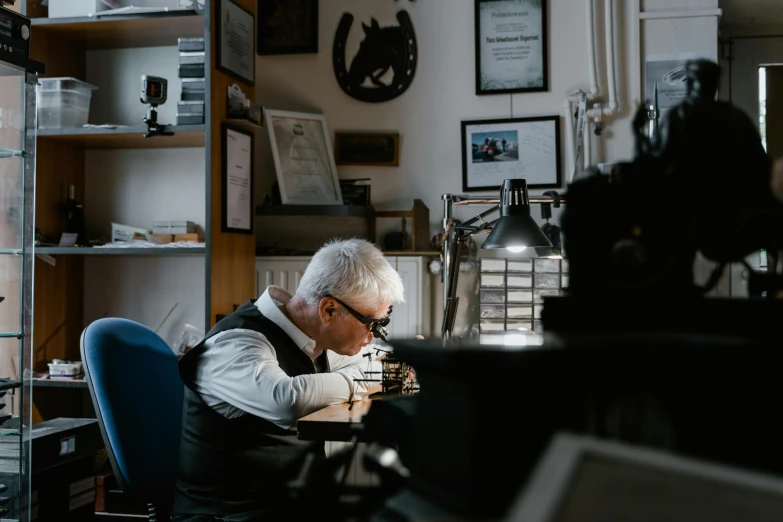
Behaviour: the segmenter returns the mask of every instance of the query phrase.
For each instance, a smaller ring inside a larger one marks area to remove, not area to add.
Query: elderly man
[[[173,520],[183,522],[281,520],[289,513],[284,505],[286,482],[293,477],[304,453],[315,449],[312,443],[298,440],[294,428],[298,418],[324,407],[380,391],[380,383],[362,382],[370,371],[380,371],[380,364],[362,356],[375,333],[388,323],[393,303],[403,301],[403,285],[400,277],[374,245],[358,238],[327,243],[312,257],[295,295],[272,285],[255,301],[251,300],[213,327],[204,340],[180,360],[180,374],[187,388]]]

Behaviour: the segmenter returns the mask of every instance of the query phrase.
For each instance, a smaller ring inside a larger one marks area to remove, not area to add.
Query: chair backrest
[[[110,462],[122,490],[145,502],[168,502],[173,490],[176,473],[183,406],[184,387],[177,370],[177,357],[165,342],[155,333],[143,325],[122,318],[104,318],[95,321],[86,327],[81,336],[81,352],[86,378]]]

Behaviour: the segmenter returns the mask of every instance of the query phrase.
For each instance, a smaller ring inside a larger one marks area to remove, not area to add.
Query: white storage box
[[[196,232],[195,223],[190,221],[157,221],[153,223],[153,234],[188,234]]]
[[[39,80],[41,84],[38,94],[38,128],[56,128],[81,127],[87,123],[92,92],[99,87],[67,76],[66,78],[43,78]]]
[[[125,242],[137,240],[146,241],[157,243],[158,241],[148,230],[138,227],[120,224],[112,222],[112,242]]]
[[[110,8],[110,7],[100,0],[49,0],[49,5],[48,12],[49,18],[70,17],[85,17]]]
[[[64,378],[72,378],[79,377],[82,373],[82,363],[79,361],[64,361],[55,359],[53,363],[48,363],[50,377],[57,378],[57,377]]]

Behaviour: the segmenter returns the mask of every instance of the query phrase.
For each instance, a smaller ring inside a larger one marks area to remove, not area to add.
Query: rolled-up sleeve
[[[380,371],[380,364],[360,357],[352,362],[341,365],[332,373],[306,374],[293,377],[287,375],[279,365],[275,350],[263,334],[251,330],[235,329],[216,335],[211,341],[196,383],[198,392],[234,407],[220,412],[228,417],[235,417],[244,412],[261,417],[285,429],[293,428],[298,418],[330,405],[348,401],[353,393],[355,399],[380,390],[380,383],[371,383],[366,380],[381,377],[370,372]]]

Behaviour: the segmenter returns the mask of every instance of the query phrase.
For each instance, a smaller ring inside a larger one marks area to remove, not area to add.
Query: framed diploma
[[[229,233],[253,234],[253,209],[252,205],[253,183],[253,132],[222,123],[222,231]]]
[[[329,133],[323,114],[300,113],[271,110],[264,110],[265,125],[269,134],[272,152],[282,204],[314,205],[343,204],[339,180]]]
[[[476,94],[480,95],[548,91],[547,52],[547,23],[546,8],[547,0],[475,0],[475,32]]]
[[[215,25],[217,29],[216,48],[216,68],[229,75],[251,86],[254,86],[255,68],[255,19],[253,13],[231,0],[217,0],[216,5],[216,16]]]
[[[562,184],[560,153],[560,141],[559,116],[545,116],[525,118],[467,121],[461,122],[462,137],[463,191],[498,191],[504,179],[521,178],[525,179],[529,188],[559,188]]]

